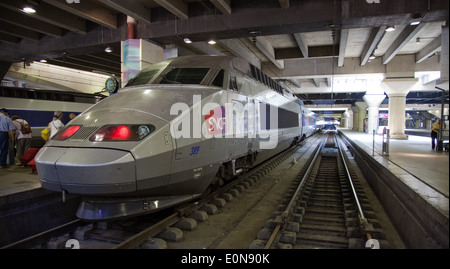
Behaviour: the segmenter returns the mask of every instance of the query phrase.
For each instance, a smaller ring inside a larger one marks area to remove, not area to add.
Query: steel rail
[[[304,184],[307,180],[306,180],[309,176],[312,169],[313,168],[322,148],[323,148],[324,144],[323,140],[316,148],[314,157],[313,158],[309,165],[307,170],[301,180],[300,183],[292,197],[289,203],[286,207],[281,216],[281,220],[278,222],[266,244],[264,248],[265,249],[270,249],[278,233],[285,224],[290,219],[292,212],[292,210],[298,195],[300,192]]]
[[[365,217],[355,188],[353,182],[347,163],[345,159],[344,153],[343,153],[340,141],[338,141],[337,136],[335,136],[336,144],[337,146],[338,144],[339,154],[343,163],[347,176],[347,178],[351,187],[353,196],[355,201],[355,203],[358,209],[358,215],[360,223],[366,234],[367,239],[371,241],[372,237],[370,231],[371,230],[372,230],[371,226]]]

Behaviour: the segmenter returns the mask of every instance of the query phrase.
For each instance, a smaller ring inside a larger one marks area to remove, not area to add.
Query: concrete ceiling
[[[363,76],[387,72],[389,64],[396,59],[412,57],[413,71],[437,71],[435,63],[439,63],[442,27],[448,21],[449,3],[445,0],[398,0],[394,1],[334,0],[154,0],[0,0],[0,66],[8,66],[8,63],[38,61],[45,58],[48,63],[89,71],[103,72],[120,76],[120,42],[127,39],[127,15],[137,20],[135,37],[148,40],[165,48],[178,47],[178,55],[193,54],[209,54],[232,55],[243,57],[259,67],[270,76],[283,82],[295,93],[307,101],[316,98],[330,98],[329,94],[337,96],[336,81],[346,81],[348,75],[357,80],[354,73]],[[21,9],[28,4],[32,4],[38,12],[26,15]],[[342,100],[355,97],[346,88],[347,95],[342,95]],[[385,31],[388,25],[394,25],[397,29],[391,33]],[[328,95],[320,97],[314,94],[325,89]],[[103,51],[108,45],[113,47],[113,53]],[[205,43],[211,39],[218,41],[214,46]],[[184,44],[183,38],[190,38],[194,43]],[[421,20],[419,25],[410,25],[415,20]],[[372,55],[377,56],[373,61],[368,58]],[[325,70],[319,70],[322,66],[326,66]]]

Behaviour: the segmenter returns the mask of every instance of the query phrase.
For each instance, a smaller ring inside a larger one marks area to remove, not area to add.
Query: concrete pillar
[[[441,70],[441,75],[440,80],[443,81],[448,81],[449,79],[449,28],[447,24],[446,26],[442,26],[441,41],[441,54],[440,58]]]
[[[408,137],[405,133],[405,124],[406,96],[411,89],[415,86],[419,79],[415,78],[387,78],[382,81],[381,85],[389,98],[389,108],[388,127],[390,131],[390,139],[408,139]]]
[[[368,106],[368,130],[367,130],[369,134],[372,134],[374,129],[376,133],[377,132],[379,123],[379,107],[382,102],[385,98],[386,96],[383,94],[367,94],[362,97]]]
[[[348,115],[345,113],[343,113],[340,119],[340,123],[339,127],[343,128],[347,128],[348,124]]]
[[[348,129],[353,129],[354,113],[352,109],[348,110],[346,112],[348,115]]]
[[[364,102],[355,102],[355,104],[358,108],[358,112],[357,113],[358,115],[356,121],[353,123],[355,123],[354,130],[362,132],[364,131],[364,120],[366,117],[367,104]]]
[[[129,16],[127,16],[128,32],[128,39],[134,39],[135,37],[135,26],[137,22],[135,19]]]
[[[351,109],[353,113],[353,118],[352,127],[351,129],[355,131],[359,130],[358,129],[358,121],[359,115],[358,111],[359,113],[359,109],[356,105],[352,105],[354,106],[351,106]]]

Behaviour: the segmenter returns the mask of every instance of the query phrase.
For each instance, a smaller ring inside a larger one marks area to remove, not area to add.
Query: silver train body
[[[41,149],[35,159],[39,176],[43,188],[84,196],[76,215],[82,219],[96,221],[145,214],[197,198],[213,187],[233,178],[238,174],[284,150],[314,132],[304,125],[303,102],[286,91],[257,68],[240,58],[221,56],[185,56],[164,61],[143,70],[122,89],[91,107],[71,121]]]

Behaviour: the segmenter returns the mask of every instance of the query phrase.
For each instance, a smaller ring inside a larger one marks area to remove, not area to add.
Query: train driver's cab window
[[[201,84],[201,83],[208,72],[210,68],[206,67],[172,67],[172,69],[163,76],[159,84]]]
[[[153,70],[149,70],[143,71],[138,74],[130,80],[128,82],[125,86],[126,87],[130,86],[143,85],[148,83],[155,75],[160,70],[158,69],[151,69]]]
[[[223,86],[224,74],[224,69],[221,69],[217,74],[213,81],[211,85],[214,86],[222,87]]]
[[[236,77],[234,74],[230,74],[230,76],[229,89],[234,91],[238,91],[238,89]]]

